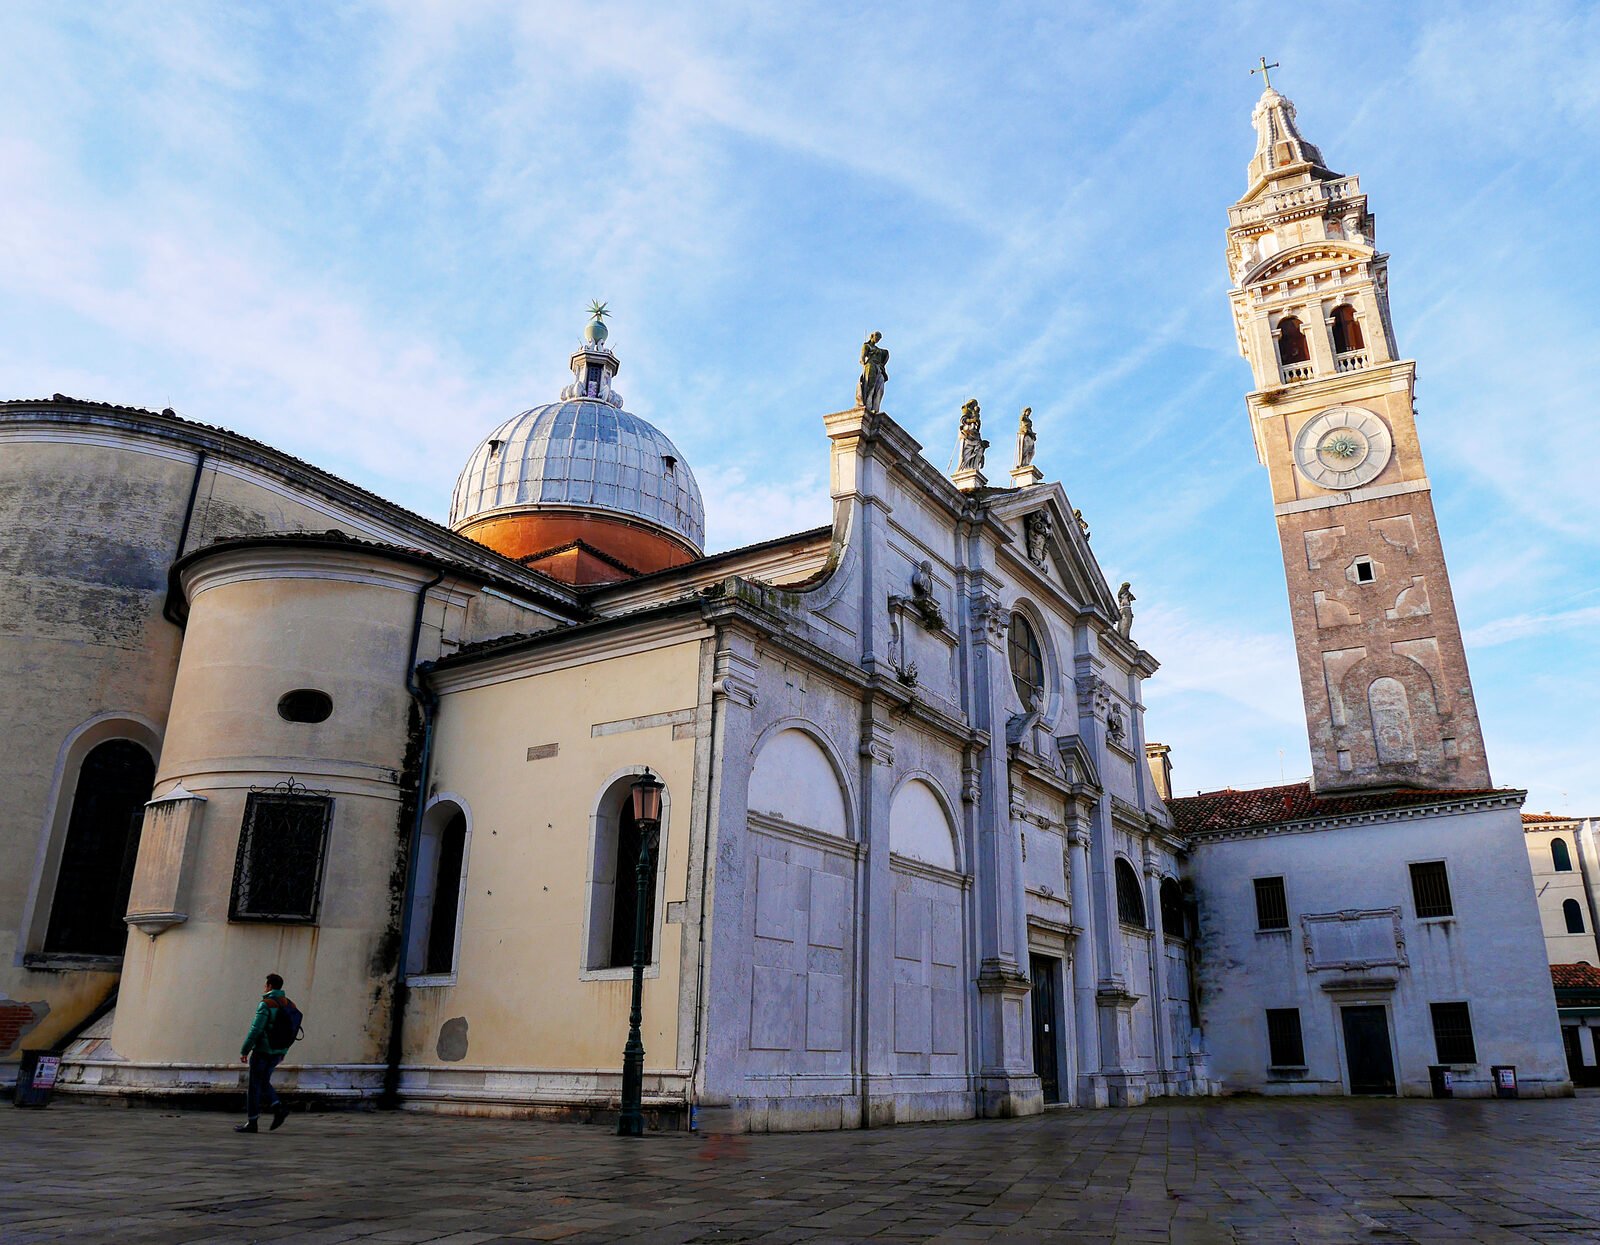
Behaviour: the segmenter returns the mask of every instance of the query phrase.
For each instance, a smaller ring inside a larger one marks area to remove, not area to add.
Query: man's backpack
[[[267,1028],[267,1045],[275,1050],[285,1050],[304,1036],[302,1028],[303,1014],[291,1000],[284,998],[271,1008]]]

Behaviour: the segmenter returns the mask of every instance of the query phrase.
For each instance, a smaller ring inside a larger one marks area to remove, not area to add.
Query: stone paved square
[[[0,1109],[0,1240],[143,1243],[506,1242],[518,1241],[711,1243],[876,1241],[1211,1242],[1600,1241],[1600,1093],[1536,1101],[1249,1100],[1174,1102],[1120,1111],[1057,1111],[1021,1120],[909,1126],[863,1132],[709,1137],[664,1132],[627,1142],[596,1126],[378,1113],[295,1114],[281,1131],[251,1137],[232,1134],[235,1117],[210,1112],[112,1108],[58,1101],[46,1112]]]

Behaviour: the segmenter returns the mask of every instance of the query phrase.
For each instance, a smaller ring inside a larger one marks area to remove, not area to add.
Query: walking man
[[[258,1117],[263,1107],[270,1107],[272,1115],[271,1131],[281,1126],[289,1112],[271,1085],[271,1076],[294,1040],[293,1027],[286,1024],[292,1004],[284,994],[282,977],[273,972],[265,977],[266,989],[258,1006],[252,1024],[241,1049],[240,1062],[248,1062],[249,1070],[247,1090],[247,1122],[234,1128],[237,1133],[258,1133]]]

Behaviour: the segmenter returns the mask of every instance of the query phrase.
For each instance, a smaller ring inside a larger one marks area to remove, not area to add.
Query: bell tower
[[[1373,218],[1357,177],[1337,175],[1298,130],[1294,104],[1267,84],[1251,115],[1257,138],[1246,191],[1228,212],[1227,253],[1238,346],[1253,370],[1255,386],[1246,401],[1259,460],[1267,467],[1282,548],[1317,792],[1379,787],[1483,788],[1490,780],[1469,674],[1415,423],[1413,361],[1398,356],[1387,294],[1387,256],[1376,249]]]

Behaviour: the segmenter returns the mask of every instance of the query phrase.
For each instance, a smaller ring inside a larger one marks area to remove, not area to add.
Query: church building
[[[1519,791],[1492,787],[1411,411],[1412,364],[1398,357],[1367,201],[1298,134],[1290,102],[1269,88],[1255,110],[1258,151],[1228,234],[1240,344],[1257,377],[1248,407],[1282,535],[1315,764],[1311,783],[1173,800],[1168,750],[1146,738],[1143,687],[1160,665],[1139,643],[1131,585],[1114,592],[1066,491],[1037,468],[1030,410],[992,456],[978,399],[951,413],[960,467],[947,476],[888,412],[888,349],[868,338],[853,406],[821,417],[816,451],[830,458],[831,523],[709,556],[696,475],[666,433],[625,410],[603,306],[571,353],[572,384],[487,433],[459,475],[443,526],[267,446],[175,415],[67,398],[0,403],[0,657],[12,678],[12,711],[0,725],[9,774],[0,806],[0,1059],[56,1048],[65,1092],[141,1100],[237,1091],[239,1028],[264,973],[281,972],[307,1023],[279,1079],[291,1095],[442,1111],[603,1118],[619,1103],[637,931],[643,931],[643,1105],[656,1123],[770,1131],[1030,1114],[1056,1104],[1098,1108],[1231,1090],[1429,1093],[1431,1066],[1454,1068],[1458,1092],[1489,1092],[1489,1065],[1515,1065],[1523,1093],[1570,1093],[1523,851]],[[659,827],[637,819],[633,795],[659,784]]]

